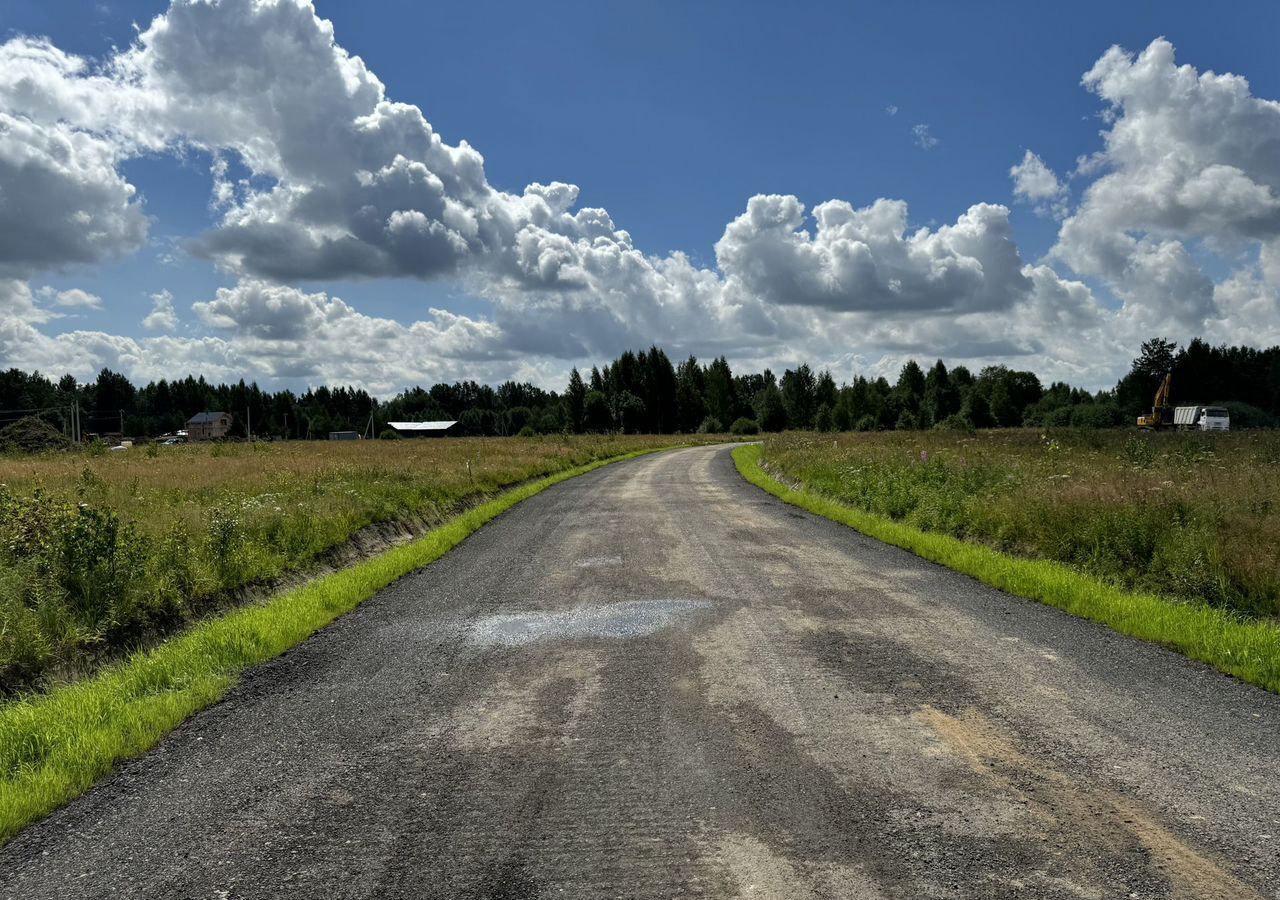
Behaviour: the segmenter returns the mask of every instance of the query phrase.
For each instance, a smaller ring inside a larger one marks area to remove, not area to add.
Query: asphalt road
[[[193,718],[156,749],[0,851],[0,897],[385,898],[841,897],[1280,898],[1280,700],[1167,652],[999,592],[780,503],[739,479],[725,448],[701,448],[634,460],[559,485],[507,512],[442,560],[403,580],[294,651],[256,670],[219,705]]]

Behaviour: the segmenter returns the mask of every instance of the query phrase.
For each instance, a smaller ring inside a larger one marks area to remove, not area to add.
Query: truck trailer
[[[1229,413],[1226,408],[1215,406],[1179,406],[1174,409],[1174,426],[1180,430],[1223,431],[1229,431]]]

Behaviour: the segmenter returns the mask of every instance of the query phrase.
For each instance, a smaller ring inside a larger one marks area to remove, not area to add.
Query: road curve
[[[696,448],[621,463],[559,485],[508,511],[443,559],[401,581],[290,653],[253,671],[222,703],[190,720],[150,753],[0,850],[0,897],[351,898],[972,898],[1280,898],[1280,700],[1155,647],[1005,594],[783,504],[739,479],[725,448]]]

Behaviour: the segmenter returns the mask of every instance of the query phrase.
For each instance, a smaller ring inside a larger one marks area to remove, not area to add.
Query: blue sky
[[[807,206],[838,198],[859,209],[885,197],[908,203],[910,227],[951,225],[974,203],[1004,204],[1022,262],[1040,262],[1057,242],[1062,219],[1016,201],[1009,170],[1029,148],[1064,181],[1080,156],[1102,150],[1106,103],[1080,79],[1114,43],[1138,54],[1159,36],[1176,46],[1178,64],[1246,76],[1254,98],[1280,97],[1280,66],[1274,54],[1280,5],[1238,2],[1225,8],[1201,3],[939,3],[778,5],[773,3],[514,4],[369,0],[360,3],[315,1],[317,14],[332,21],[336,43],[363,60],[393,100],[415,104],[448,145],[464,140],[483,154],[489,185],[518,195],[529,182],[567,181],[582,188],[577,207],[603,207],[643,252],[657,257],[682,250],[698,268],[717,269],[716,243],[756,194],[794,195]],[[141,338],[151,293],[168,289],[184,319],[180,336],[210,334],[206,323],[185,314],[192,303],[209,301],[218,287],[233,289],[245,273],[186,254],[183,240],[217,227],[226,210],[210,207],[210,153],[196,142],[121,159],[117,171],[141,193],[150,222],[146,247],[90,265],[67,265],[23,273],[32,287],[80,288],[102,297],[102,308],[65,311],[42,332],[80,329]],[[0,14],[0,39],[43,35],[64,52],[100,61],[128,45],[169,3],[8,0]],[[433,307],[481,320],[494,317],[496,299],[464,274],[279,279],[295,289],[340,297],[362,314],[411,324]],[[850,321],[844,351],[818,361],[845,368],[897,364],[890,341],[859,347],[860,324]],[[1099,271],[1054,262],[1056,270],[1087,285],[1106,309],[1117,309],[1133,291]],[[741,351],[751,362],[790,358],[758,341]],[[1073,178],[1068,201],[1074,211],[1095,174]],[[1232,266],[1213,253],[1203,268],[1218,283]],[[1177,237],[1193,253],[1216,234],[1187,233]],[[948,348],[914,340],[918,355],[946,355]],[[566,370],[572,359],[546,355],[545,372]],[[921,148],[912,130],[923,124],[937,144]],[[501,365],[475,366],[477,377],[499,377]],[[1126,234],[1162,233],[1153,225],[1135,223]],[[440,371],[469,374],[464,359]],[[776,329],[776,348],[798,340]],[[582,344],[601,351],[615,349],[602,341]],[[1257,254],[1253,245],[1230,253]]]

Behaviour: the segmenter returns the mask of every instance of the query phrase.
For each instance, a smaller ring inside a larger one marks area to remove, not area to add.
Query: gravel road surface
[[[554,487],[499,517],[442,560],[401,581],[292,652],[253,671],[222,703],[193,718],[150,753],[0,850],[0,897],[19,898],[733,898],[1280,898],[1280,700],[1170,653],[992,589],[783,504],[739,479],[726,448],[696,448],[621,463]]]

